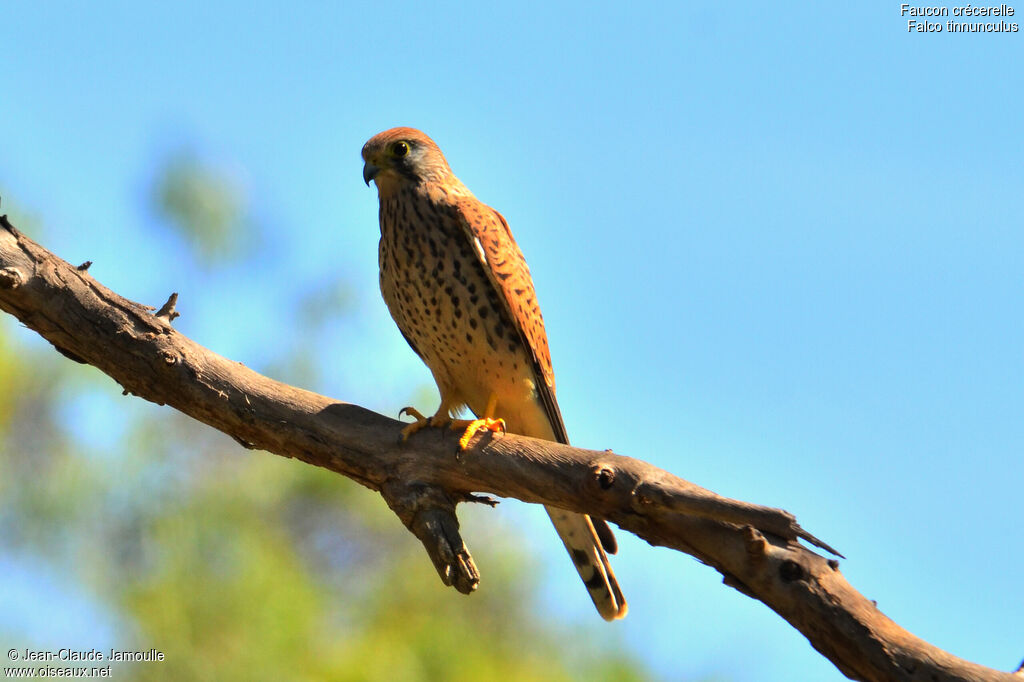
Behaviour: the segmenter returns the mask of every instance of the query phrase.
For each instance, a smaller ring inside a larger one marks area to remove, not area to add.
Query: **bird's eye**
[[[400,158],[405,156],[409,153],[410,149],[408,143],[404,141],[400,141],[395,143],[393,147],[393,152],[395,156]]]

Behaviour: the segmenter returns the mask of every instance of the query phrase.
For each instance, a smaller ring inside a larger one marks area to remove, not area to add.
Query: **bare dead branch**
[[[170,324],[175,319],[181,315],[175,309],[178,297],[177,291],[170,294],[168,299],[163,305],[155,314],[156,317],[161,319]]]
[[[862,680],[1020,680],[1018,675],[989,669],[952,656],[898,627],[844,579],[835,560],[822,557],[799,544],[799,539],[830,549],[805,531],[784,511],[724,498],[637,459],[511,435],[479,435],[469,450],[455,457],[457,434],[445,429],[427,429],[400,443],[401,423],[359,407],[277,382],[203,348],[169,325],[173,296],[158,314],[103,287],[84,269],[76,269],[15,230],[4,217],[0,217],[0,306],[70,357],[97,367],[135,396],[172,407],[231,436],[244,447],[261,449],[332,470],[380,493],[406,526],[421,540],[442,580],[465,594],[475,589],[481,577],[460,535],[455,509],[458,502],[489,500],[473,494],[476,490],[604,517],[651,543],[689,553],[722,573],[725,583],[769,606],[807,637],[811,644],[850,678]]]
[[[455,512],[456,501],[441,486],[418,483],[413,483],[392,479],[384,484],[380,492],[391,509],[396,513],[406,526],[423,544],[444,584],[455,587],[462,594],[469,594],[477,588],[480,580],[480,574],[458,531],[459,525]]]

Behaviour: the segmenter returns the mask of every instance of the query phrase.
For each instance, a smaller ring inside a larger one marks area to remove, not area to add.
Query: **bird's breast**
[[[499,407],[535,400],[534,375],[529,357],[497,291],[460,219],[456,208],[408,192],[381,201],[380,214],[381,237],[379,250],[380,286],[384,300],[401,331],[432,372],[445,400],[468,404],[473,411],[481,414],[491,392],[498,396]]]

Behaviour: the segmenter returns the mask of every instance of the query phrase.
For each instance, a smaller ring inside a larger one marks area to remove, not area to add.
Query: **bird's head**
[[[382,195],[407,184],[418,184],[424,182],[446,183],[453,177],[450,169],[441,151],[434,141],[419,130],[406,127],[398,127],[379,133],[366,142],[362,149],[362,157],[364,161],[363,178],[367,185],[372,180],[376,182],[379,191]]]

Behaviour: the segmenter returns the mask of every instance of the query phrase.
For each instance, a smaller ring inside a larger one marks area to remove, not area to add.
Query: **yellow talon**
[[[465,427],[465,430],[459,441],[460,450],[465,451],[468,447],[469,442],[476,433],[481,430],[487,430],[493,432],[500,432],[505,433],[506,429],[504,419],[482,418],[473,420],[456,420],[451,423],[451,428],[455,430]]]
[[[454,430],[465,429],[459,440],[459,446],[460,452],[468,449],[470,441],[476,433],[482,430],[506,433],[506,426],[504,420],[492,418],[488,416],[473,420],[453,420],[449,415],[448,407],[444,403],[431,418],[426,417],[413,407],[404,407],[399,412],[399,417],[406,413],[417,420],[405,426],[401,432],[401,441],[405,441],[411,436],[424,428],[429,427],[441,428],[447,426]],[[496,400],[493,396],[488,403],[486,414],[493,414]]]
[[[412,422],[402,429],[401,434],[401,441],[404,442],[412,435],[430,424],[431,420],[424,416],[419,411],[412,407],[403,407],[399,412],[399,418],[404,414],[412,416],[416,421]]]
[[[400,418],[404,413],[412,416],[416,421],[409,424],[401,430],[401,440],[404,442],[412,435],[424,428],[429,427],[439,428],[454,423],[447,413],[447,409],[439,409],[438,413],[429,418],[425,416],[413,407],[404,407],[399,413]]]

